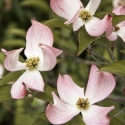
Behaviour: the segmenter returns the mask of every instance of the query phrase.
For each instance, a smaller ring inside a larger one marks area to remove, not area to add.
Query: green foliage
[[[18,71],[14,72],[11,72],[9,73],[0,80],[0,86],[7,84],[7,83],[15,81],[22,75],[23,71]]]
[[[7,84],[6,85],[0,86],[0,103],[7,103],[11,101],[12,101],[11,94],[10,96],[10,91],[11,85]]]
[[[79,113],[79,115],[75,116],[73,119],[68,122],[62,125],[85,125],[85,124],[82,119],[82,117]]]
[[[114,15],[113,17],[112,24],[113,22],[113,26],[115,26],[119,23],[125,20],[125,16],[123,15]]]
[[[100,68],[100,71],[104,71],[113,73],[113,74],[125,76],[125,60],[121,60],[116,62],[115,62],[108,65],[106,65]]]
[[[80,29],[79,32],[79,47],[77,55],[79,55],[92,43],[92,41],[93,43],[96,38],[89,35],[87,33],[85,29],[85,27],[84,27]]]

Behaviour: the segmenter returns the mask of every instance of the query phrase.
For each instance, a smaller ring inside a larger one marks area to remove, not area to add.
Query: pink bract
[[[32,24],[32,25],[27,32],[26,37],[26,48],[24,52],[27,58],[26,62],[23,63],[18,60],[19,58],[20,52],[24,49],[22,48],[18,49],[9,51],[7,51],[4,49],[2,49],[2,51],[6,56],[5,60],[4,61],[4,65],[7,70],[11,71],[26,70],[18,79],[12,86],[11,90],[11,94],[12,98],[16,99],[20,99],[25,97],[26,95],[26,90],[30,88],[31,89],[42,92],[44,91],[44,82],[42,77],[39,71],[48,71],[54,68],[56,64],[56,57],[62,53],[62,50],[57,49],[53,47],[53,35],[50,29],[46,26],[40,23],[35,20],[31,20]]]
[[[80,0],[50,0],[50,5],[53,11],[58,15],[63,18],[67,20],[65,23],[66,24],[74,23],[73,24],[73,30],[76,31],[81,27],[84,25],[85,25],[85,28],[89,35],[94,36],[98,36],[102,35],[105,31],[107,27],[109,22],[111,22],[111,16],[107,14],[101,21],[100,19],[93,16],[95,13],[101,1],[102,0],[90,0],[87,6],[84,9],[83,5]],[[91,15],[89,19],[85,20],[83,20],[83,19],[79,17],[81,11],[85,11]]]
[[[54,104],[49,104],[46,109],[46,114],[49,121],[53,124],[59,125],[67,122],[73,118],[75,116],[81,112],[83,121],[84,121],[86,125],[109,125],[110,121],[109,117],[107,115],[110,111],[114,109],[114,106],[108,107],[103,107],[95,105],[95,103],[100,101],[106,98],[113,90],[116,84],[115,80],[112,74],[105,72],[99,72],[97,67],[94,65],[92,65],[90,72],[89,78],[86,90],[84,95],[84,88],[82,88],[75,84],[71,77],[69,75],[65,75],[63,76],[59,75],[57,83],[57,88],[59,96],[59,98],[53,91],[52,93]],[[88,107],[85,109],[80,109],[78,106],[78,100],[81,99],[88,100]]]

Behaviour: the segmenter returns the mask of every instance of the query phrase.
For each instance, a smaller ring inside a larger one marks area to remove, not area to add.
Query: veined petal
[[[63,102],[73,105],[76,105],[76,101],[77,102],[79,98],[83,98],[84,96],[84,89],[75,84],[71,77],[69,75],[65,75],[63,76],[59,75],[57,83],[57,87],[60,98]]]
[[[85,10],[89,10],[87,11],[91,12],[92,15],[94,15],[101,1],[102,0],[90,0],[86,7],[85,6]]]
[[[113,27],[112,22],[111,20],[108,24],[107,28],[106,29],[106,36],[109,36],[113,31]]]
[[[21,99],[25,97],[26,95],[26,89],[23,84],[21,78],[22,80],[22,76],[24,75],[20,76],[18,80],[12,85],[11,92],[11,97],[14,99]]]
[[[112,17],[108,14],[101,20],[97,19],[99,18],[93,17],[86,23],[85,24],[86,31],[87,31],[89,35],[94,36],[99,36],[103,34],[106,30],[109,23],[110,21],[111,23]]]
[[[76,31],[84,25],[86,23],[81,19],[80,18],[76,19],[73,23],[73,31]]]
[[[125,26],[125,21],[120,22],[117,26],[121,27],[120,28],[124,26]]]
[[[117,33],[115,32],[111,32],[113,33],[108,36],[107,34],[106,38],[110,41],[115,41],[117,38]]]
[[[107,72],[99,72],[97,67],[94,65],[92,65],[90,72],[89,78],[86,90],[85,97],[89,99],[90,104],[92,104],[102,100],[106,98],[113,90],[116,84],[115,80],[112,74]]]
[[[123,5],[121,6],[119,6],[115,8],[112,12],[116,14],[117,15],[125,15],[125,6]]]
[[[61,51],[59,52],[58,50],[58,52],[52,47],[46,46],[42,45],[44,46],[40,46],[40,47],[42,51],[42,58],[41,58],[39,63],[38,66],[38,70],[43,71],[48,71],[54,68],[56,64],[56,56],[61,53]]]
[[[37,70],[32,70],[34,71],[27,70],[23,75],[21,81],[22,79],[23,84],[24,82],[26,86],[27,87],[34,90],[42,92],[44,91],[44,82],[42,77],[39,71]]]
[[[54,101],[54,106],[53,104],[49,104],[46,109],[46,115],[48,119],[52,124],[57,124],[55,125],[60,124],[58,125],[65,123],[70,120],[80,112],[80,110],[77,110],[79,109],[75,107],[77,106],[74,106],[67,104],[63,102],[58,98],[54,92],[52,92],[53,99]]]
[[[74,18],[72,18],[64,23],[65,24],[69,24],[73,22],[77,19],[78,19],[80,10],[82,8],[79,8],[77,12],[73,17]]]
[[[21,49],[18,49],[10,51],[6,51],[5,49],[1,49],[2,51],[6,56],[5,60],[4,61],[4,66],[7,70],[11,71],[15,71],[19,70],[26,69],[26,68],[25,64],[18,61],[19,56],[20,52],[24,49],[23,48],[19,48]]]
[[[44,90],[44,84],[41,74],[40,75],[39,71],[35,70],[31,71],[28,70],[24,72],[19,78],[12,86],[11,93],[12,98],[18,99],[23,98],[25,97],[26,93],[25,87],[28,88],[38,91],[39,91],[43,92]]]
[[[48,46],[44,44],[39,44],[39,46],[43,47],[41,46],[45,46],[53,51],[56,56],[59,56],[63,51],[59,49],[49,46]]]
[[[71,20],[72,19],[79,9],[80,7],[84,7],[83,6],[80,0],[71,0],[73,1],[65,0],[50,0],[50,5],[52,9],[55,13],[61,17],[66,18],[64,19]]]
[[[125,26],[123,27],[121,27],[120,30],[117,31],[118,36],[125,42]]]
[[[95,105],[91,105],[93,106],[90,106],[88,110],[84,111],[85,110],[82,111],[83,121],[84,121],[86,125],[109,125],[110,123],[110,118],[107,116],[108,112],[109,112],[114,109],[114,106],[108,107],[102,107]]]
[[[54,45],[53,44],[53,35],[51,30],[49,29],[51,28],[49,28],[41,23],[40,23],[35,20],[31,20],[32,24],[32,25],[27,32],[26,39],[27,42],[26,43],[25,55],[28,57],[34,55],[35,55],[40,52],[39,43],[44,44],[50,46]]]

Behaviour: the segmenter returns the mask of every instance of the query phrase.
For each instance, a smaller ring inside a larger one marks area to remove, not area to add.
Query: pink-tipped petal
[[[89,10],[87,11],[91,12],[92,15],[94,15],[101,1],[102,0],[90,0],[85,9],[85,10]]]
[[[28,57],[33,55],[37,55],[35,54],[40,53],[39,43],[44,44],[50,46],[54,45],[53,44],[53,35],[51,30],[49,30],[51,29],[41,23],[36,21],[37,20],[31,20],[32,24],[32,25],[27,32],[26,39],[27,42],[26,43],[25,55]]]
[[[123,27],[121,27],[120,30],[117,31],[118,36],[125,42],[125,26]]]
[[[84,121],[86,125],[109,125],[110,123],[110,119],[107,115],[110,111],[114,109],[114,106],[108,107],[102,107],[95,105],[91,105],[93,106],[90,106],[88,110],[84,111],[85,110],[82,111],[83,121]]]
[[[25,64],[18,61],[19,56],[20,52],[24,49],[23,48],[19,48],[21,49],[18,49],[10,51],[6,51],[5,49],[1,49],[2,51],[6,56],[5,60],[4,61],[4,66],[7,70],[11,71],[15,71],[19,70],[26,69],[26,68]]]
[[[110,21],[106,29],[106,36],[112,35],[111,34],[113,30],[113,28],[112,21]]]
[[[65,18],[63,19],[71,20],[77,12],[81,6],[82,8],[83,6],[80,0],[71,0],[73,1],[65,0],[50,0],[50,5],[52,9],[55,13],[61,17]]]
[[[59,75],[57,83],[57,87],[60,98],[63,102],[73,105],[76,105],[76,101],[77,102],[79,98],[83,98],[84,96],[84,89],[75,84],[71,77],[69,75],[65,75],[63,76]]]
[[[123,5],[121,6],[119,6],[115,8],[112,12],[116,14],[117,15],[125,15],[125,6]]]
[[[111,32],[113,33],[108,36],[106,36],[109,41],[115,41],[117,38],[117,33],[115,32]]]
[[[74,17],[64,23],[65,24],[69,24],[73,22],[77,19],[78,19],[80,10],[80,8],[79,8],[75,15],[73,16]]]
[[[90,104],[92,104],[102,100],[106,98],[113,90],[116,84],[115,79],[111,73],[105,72],[99,72],[97,67],[94,65],[92,65],[90,72],[89,78],[86,90],[85,97],[89,99]]]
[[[38,65],[38,70],[43,71],[48,71],[54,68],[56,64],[56,56],[62,52],[63,51],[58,51],[58,52],[52,47],[46,46],[42,45],[44,46],[40,46],[40,47],[42,51],[42,53],[40,61]]]
[[[49,46],[43,44],[39,44],[40,47],[45,46],[53,51],[56,56],[56,57],[60,55],[63,51],[59,49]]]
[[[53,96],[54,104],[49,104],[46,109],[46,115],[48,119],[52,124],[57,124],[55,125],[60,124],[58,125],[65,123],[70,120],[76,115],[80,112],[76,106],[70,105],[63,102],[58,98],[54,92],[52,94]]]
[[[99,18],[93,17],[86,23],[85,24],[86,31],[87,31],[89,35],[94,36],[99,36],[103,34],[106,30],[109,23],[110,21],[111,23],[112,17],[108,14],[101,20],[97,19]]]
[[[44,91],[44,84],[43,79],[40,73],[38,73],[40,72],[36,70],[30,71],[28,70],[24,72],[19,78],[12,86],[11,93],[12,98],[18,99],[23,98],[25,97],[26,93],[26,89],[29,88],[33,90],[34,90],[42,92]]]
[[[23,75],[21,81],[22,79],[22,83],[23,81],[27,87],[34,90],[41,92],[45,91],[44,90],[44,82],[42,77],[39,71],[37,70],[32,70],[34,71],[27,70]]]
[[[21,80],[21,83],[20,80],[22,78],[20,78],[12,85],[11,92],[11,97],[14,99],[21,99],[25,97],[26,95],[26,89]],[[22,76],[21,75],[21,77],[22,77]]]
[[[120,28],[124,26],[125,26],[125,21],[120,22],[117,26],[121,27]]]

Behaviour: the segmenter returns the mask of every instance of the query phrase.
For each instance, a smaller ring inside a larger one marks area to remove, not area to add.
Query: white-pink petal
[[[59,75],[57,82],[57,87],[60,98],[63,102],[73,105],[76,105],[76,101],[77,102],[79,98],[84,98],[84,89],[75,84],[71,77],[69,75],[65,75],[63,76]]]
[[[65,18],[63,19],[71,20],[75,15],[81,6],[82,8],[83,6],[80,0],[71,0],[73,1],[67,0],[50,0],[50,5],[52,9],[55,13],[61,17]]]
[[[125,6],[123,5],[121,6],[117,6],[112,12],[116,14],[117,15],[125,15]]]
[[[89,99],[90,104],[93,104],[106,98],[113,90],[116,84],[115,79],[111,73],[105,72],[99,72],[97,67],[94,65],[92,65],[90,72],[89,78],[85,94],[85,97]]]
[[[88,108],[90,109],[83,111],[85,110],[82,111],[83,121],[84,121],[86,125],[109,125],[110,123],[110,119],[107,115],[110,111],[114,109],[114,106],[108,107],[102,107],[95,105],[93,105]]]
[[[103,34],[106,30],[109,23],[109,21],[110,23],[112,19],[111,15],[107,14],[102,20],[97,19],[99,18],[93,17],[87,22],[85,24],[86,31],[87,31],[89,35],[94,36],[99,36]]]
[[[28,57],[35,55],[38,55],[38,53],[42,53],[40,51],[39,45],[40,43],[43,44],[50,46],[54,45],[53,44],[53,35],[51,30],[49,30],[51,29],[41,23],[35,20],[31,20],[32,24],[32,25],[27,32],[26,37],[26,44],[25,55]]]
[[[46,109],[46,115],[49,121],[53,124],[59,125],[65,123],[70,120],[80,112],[76,106],[70,105],[63,102],[58,98],[54,92],[52,92],[53,100],[54,100],[54,104],[49,104]]]
[[[125,42],[125,26],[124,26],[120,28],[117,32],[118,36]]]
[[[54,48],[49,46],[43,46],[45,45],[41,46],[40,47],[42,51],[42,56],[43,56],[38,65],[38,70],[43,71],[48,71],[54,68],[56,64],[56,56],[60,54],[62,51],[59,51]]]
[[[26,93],[26,89],[30,88],[30,89],[42,92],[44,91],[44,84],[43,79],[39,71],[35,70],[32,71],[28,70],[24,72],[12,86],[11,90],[11,94],[12,98],[18,99],[23,98],[25,97]]]
[[[90,0],[86,7],[85,6],[85,10],[89,10],[87,11],[91,12],[91,15],[94,15],[101,1],[102,0]]]
[[[115,41],[117,38],[117,33],[116,32],[112,32],[111,34],[106,36],[109,41]]]
[[[2,51],[6,56],[5,60],[4,61],[4,66],[7,70],[11,71],[15,71],[19,70],[26,69],[26,68],[25,64],[18,61],[20,52],[24,49],[23,48],[19,48],[21,49],[18,49],[10,51],[6,51],[5,49],[1,49]]]
[[[22,81],[20,83],[20,78],[12,85],[11,92],[11,97],[14,99],[21,99],[25,97],[26,95],[26,89],[23,83],[21,83]]]

